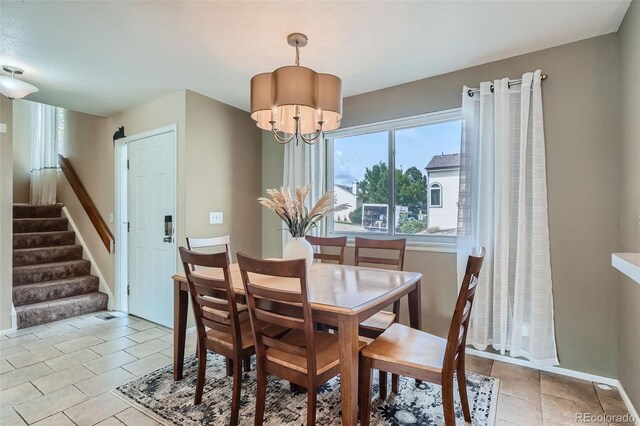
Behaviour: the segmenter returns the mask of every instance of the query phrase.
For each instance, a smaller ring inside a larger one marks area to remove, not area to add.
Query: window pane
[[[334,232],[365,232],[388,233],[389,178],[388,161],[389,150],[388,139],[388,131],[334,139],[334,190],[339,204],[349,203],[351,207],[347,210],[334,213]]]
[[[430,197],[430,201],[429,205],[433,207],[441,207],[441,190],[439,185],[432,185],[431,188]]]
[[[443,235],[456,235],[457,224],[460,158],[459,153],[461,137],[461,120],[452,121],[399,130],[395,132],[396,154],[395,188],[396,206],[396,234]]]

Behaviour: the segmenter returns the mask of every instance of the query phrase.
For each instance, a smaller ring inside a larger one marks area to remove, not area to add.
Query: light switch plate
[[[5,133],[6,135],[7,131],[7,124],[3,123],[0,123],[0,133]]]
[[[223,222],[223,212],[210,212],[209,215],[209,220],[210,224],[222,224]]]

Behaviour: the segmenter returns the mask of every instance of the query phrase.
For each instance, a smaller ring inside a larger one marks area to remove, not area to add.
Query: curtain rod
[[[480,89],[478,88],[471,88],[473,89],[469,89],[467,93],[471,97],[473,97],[475,93],[479,93]],[[522,83],[522,79],[517,79],[515,80],[510,80],[509,83],[509,87],[511,87],[511,85],[518,85]],[[543,81],[547,79],[549,77],[545,74],[541,74],[541,81]],[[490,89],[492,93],[494,90],[494,85],[492,84]]]

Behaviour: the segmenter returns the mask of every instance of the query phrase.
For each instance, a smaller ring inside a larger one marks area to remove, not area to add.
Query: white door
[[[128,305],[129,313],[168,327],[172,327],[173,309],[173,293],[171,276],[176,272],[175,224],[176,196],[176,164],[175,131],[164,133],[133,141],[128,144],[128,180],[127,191],[128,205],[127,209],[128,225],[128,280],[129,290]]]

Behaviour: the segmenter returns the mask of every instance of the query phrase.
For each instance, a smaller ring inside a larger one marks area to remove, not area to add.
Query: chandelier
[[[38,91],[38,88],[30,84],[15,78],[16,75],[22,75],[24,70],[13,66],[5,65],[1,68],[8,73],[10,73],[10,77],[6,76],[0,76],[0,93],[1,93],[11,99],[20,99],[30,94]]]
[[[342,83],[340,78],[330,74],[318,73],[311,69],[299,65],[299,49],[307,45],[308,39],[303,33],[292,33],[287,38],[288,44],[296,49],[295,65],[281,67],[272,72],[255,75],[251,80],[251,115],[259,128],[273,132],[277,141],[283,145],[295,139],[297,145],[301,138],[306,144],[313,144],[319,140],[323,131],[330,131],[339,128],[342,115]]]

